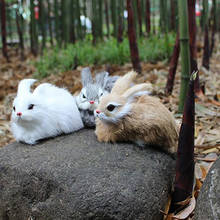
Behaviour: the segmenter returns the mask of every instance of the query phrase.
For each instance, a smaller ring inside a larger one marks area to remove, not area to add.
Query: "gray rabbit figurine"
[[[112,76],[111,78],[107,72],[102,72],[98,74],[95,76],[95,80],[93,80],[91,72],[89,68],[87,67],[88,68],[83,68],[81,73],[82,83],[83,88],[78,96],[76,96],[76,103],[80,112],[81,116],[83,122],[85,127],[95,127],[95,122],[94,111],[97,107],[99,103],[100,98],[104,95],[109,93],[111,90],[114,84],[119,77],[120,76]]]

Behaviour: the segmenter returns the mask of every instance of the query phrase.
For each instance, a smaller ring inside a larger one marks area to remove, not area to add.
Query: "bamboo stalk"
[[[92,0],[92,31],[93,41],[93,45],[95,45],[97,40],[97,29],[98,31],[97,22],[97,6],[96,8],[97,4],[97,0]]]
[[[75,43],[76,39],[76,32],[75,28],[76,30],[75,23],[75,10],[76,12],[75,5],[74,6],[75,2],[76,1],[72,0],[70,2],[69,10],[71,22],[70,20],[70,43]]]
[[[100,0],[98,2],[98,13],[99,15],[98,24],[99,22],[98,26],[98,30],[100,39],[104,38],[103,37],[103,2],[104,1]]]
[[[121,43],[123,40],[123,15],[124,9],[123,0],[119,0],[119,3],[117,8],[118,14],[118,32],[117,39],[118,43]]]
[[[188,19],[188,15],[187,0],[181,0],[183,1],[178,1],[179,24],[180,40],[180,45],[181,65],[181,83],[179,101],[179,106],[178,110],[179,112],[183,112],[184,102],[186,97],[189,80],[190,72],[190,59],[189,40],[189,36]]]
[[[106,22],[107,32],[107,36],[110,37],[110,30],[109,15],[109,9],[108,0],[105,0],[105,16]]]
[[[112,0],[110,1],[111,5],[110,4],[111,8],[111,18],[113,26],[113,36],[116,37],[117,37],[118,24],[117,17],[117,8],[116,10],[117,6],[117,2],[116,0]]]
[[[23,34],[23,30],[22,30],[23,28],[21,24],[22,22],[22,15],[20,15],[18,10],[16,10],[16,23],[19,40],[20,52],[21,57],[21,61],[23,61],[25,57],[24,56],[24,43]]]
[[[80,39],[84,38],[83,37],[83,33],[80,17],[81,11],[80,2],[79,0],[75,0],[76,8],[76,13],[77,27],[77,37]]]
[[[203,20],[203,27],[205,32],[204,41],[204,51],[202,65],[207,69],[209,69],[209,60],[210,56],[209,47],[209,37],[208,20],[208,0],[203,0],[203,11],[204,15]]]
[[[53,33],[52,28],[51,15],[50,17],[51,13],[51,4],[50,0],[47,1],[48,9],[48,13],[47,17],[48,15],[48,21],[49,29],[50,43],[52,47],[53,45]]]
[[[168,75],[167,82],[165,90],[165,93],[168,95],[172,94],[174,83],[178,61],[180,50],[179,33],[178,31],[176,38],[176,41],[174,47],[172,56],[170,62],[169,67],[169,71]]]
[[[160,26],[162,32],[165,33],[167,32],[167,25],[168,27],[167,18],[167,1],[165,0],[160,0],[160,24],[161,28]]]
[[[194,81],[198,72],[193,72],[191,75],[191,79],[188,86],[187,97],[185,101],[184,110],[181,127],[180,129],[179,136],[177,153],[176,168],[176,174],[174,184],[174,189],[172,195],[172,199],[170,208],[169,213],[173,213],[181,207],[181,203],[189,198],[191,198],[193,190],[194,174],[194,169],[195,165],[194,160],[194,150],[195,116],[195,104],[194,85]]]
[[[30,1],[30,5],[31,17],[30,25],[31,45],[31,51],[33,54],[33,55],[37,56],[38,52],[38,38],[37,29],[35,17],[34,13],[34,9],[35,5],[34,6],[34,1]]]
[[[189,28],[190,46],[190,58],[191,68],[191,72],[193,72],[198,70],[197,59],[197,55],[196,38],[197,31],[196,22],[196,17],[195,10],[196,0],[188,0],[188,9],[189,17],[188,15],[189,23]],[[195,86],[194,88],[197,95],[201,93],[202,93],[200,86],[199,77],[199,72],[195,81]]]
[[[62,19],[62,23],[61,21],[62,27],[62,40],[64,43],[65,48],[66,46],[69,41],[69,36],[70,38],[69,32],[70,34],[69,21],[69,15],[68,11],[69,7],[69,0],[61,0],[61,10],[62,16],[61,14]]]
[[[45,17],[45,8],[44,4],[42,0],[40,0],[38,1],[39,11],[39,22],[40,30],[42,38],[41,53],[43,53],[43,51],[46,46],[46,35],[45,20],[46,20]]]
[[[170,8],[171,12],[170,21],[170,26],[171,30],[175,31],[176,27],[176,1],[174,0],[170,0]]]
[[[9,59],[7,51],[7,42],[6,35],[7,37],[6,28],[6,9],[5,2],[6,1],[2,0],[0,6],[1,11],[0,16],[1,14],[1,28],[2,42],[3,48],[2,47],[3,56],[7,59],[5,60],[9,61]]]
[[[127,4],[128,18],[128,34],[130,50],[131,55],[131,59],[134,70],[138,72],[139,73],[141,73],[141,66],[139,56],[138,46],[137,45],[136,34],[134,26],[134,16],[132,7],[132,3],[131,0],[127,0]]]
[[[151,8],[150,4],[150,0],[146,0],[146,22],[145,20],[146,26],[146,31],[149,36],[151,29],[151,25],[150,10],[150,6]]]
[[[141,8],[141,4],[140,0],[136,0],[137,6],[138,17],[139,31],[139,36],[142,36],[143,33],[142,28],[142,19]]]
[[[210,50],[210,56],[211,58],[212,54],[215,44],[215,35],[216,31],[217,27],[216,29],[217,23],[217,7],[216,0],[213,0],[212,13],[213,14],[212,19],[213,22],[212,27],[211,41]]]
[[[57,42],[59,46],[61,46],[61,42],[60,29],[60,22],[59,9],[58,0],[54,0],[54,8],[55,24],[55,30],[56,42]]]
[[[86,0],[83,0],[83,14],[86,18],[87,16],[87,9],[86,4],[87,6]],[[83,28],[83,32],[84,38],[86,35],[87,30],[86,23],[85,21]]]

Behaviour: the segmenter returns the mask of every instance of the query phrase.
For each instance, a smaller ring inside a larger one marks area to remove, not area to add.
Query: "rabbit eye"
[[[83,97],[85,100],[86,97],[83,93]]]
[[[13,108],[14,112],[16,109],[14,105]]]
[[[103,93],[101,93],[100,96],[103,96]]]
[[[107,110],[111,112],[112,111],[115,109],[115,106],[111,104],[107,106]]]
[[[32,110],[34,106],[34,104],[31,104],[28,106],[28,110]]]

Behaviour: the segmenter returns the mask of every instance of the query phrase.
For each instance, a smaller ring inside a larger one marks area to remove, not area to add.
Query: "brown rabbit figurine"
[[[133,70],[117,80],[110,94],[102,97],[98,106],[95,112],[96,118],[96,134],[99,142],[111,142],[130,141],[142,146],[145,145],[154,145],[159,146],[164,150],[171,153],[176,152],[178,136],[177,127],[173,115],[169,111],[158,99],[148,95],[148,91],[149,85],[145,83],[135,85],[131,87],[130,86],[137,75]]]

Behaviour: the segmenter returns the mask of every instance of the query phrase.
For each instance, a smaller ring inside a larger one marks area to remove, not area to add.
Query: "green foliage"
[[[167,34],[168,41],[164,35],[158,36],[154,36],[152,35],[148,38],[147,39],[143,38],[139,39],[138,44],[140,57],[141,61],[148,62],[155,62],[167,59],[167,60],[170,58],[174,44],[175,40],[175,34]],[[166,49],[169,48],[169,50]],[[168,44],[169,42],[169,46]]]
[[[118,44],[116,39],[112,38],[105,42],[100,42],[93,46],[91,41],[87,39],[83,41],[79,41],[74,44],[69,44],[64,48],[60,48],[56,47],[49,50],[50,49],[45,50],[42,57],[35,63],[37,70],[35,77],[39,78],[43,78],[51,74],[55,74],[59,72],[63,72],[72,69],[77,65],[81,66],[106,64],[115,64],[122,65],[126,63],[130,62],[130,54],[128,38],[127,40],[126,37],[122,43]],[[140,56],[141,61],[148,62],[154,62],[162,60],[168,59],[171,54],[172,50],[169,50],[169,55],[167,52],[167,47],[165,37],[155,36],[151,36],[148,38],[141,38],[138,40],[138,44]],[[173,47],[175,39],[175,34],[168,34],[169,42],[169,48]]]

